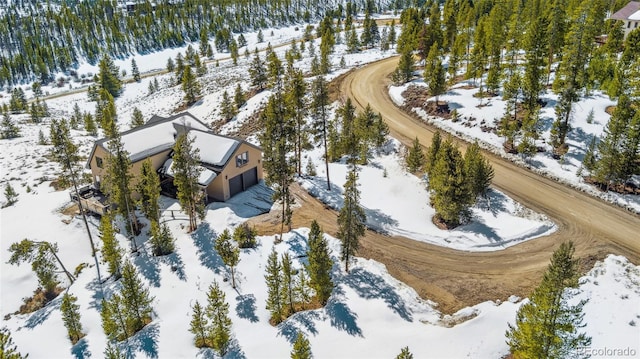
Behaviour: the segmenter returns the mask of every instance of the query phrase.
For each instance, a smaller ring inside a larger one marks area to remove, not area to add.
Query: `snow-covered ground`
[[[261,237],[258,249],[242,251],[237,273],[238,290],[233,290],[226,279],[229,275],[213,248],[213,238],[227,228],[231,228],[269,208],[269,189],[259,185],[225,203],[210,204],[205,221],[193,234],[187,234],[183,228],[186,223],[175,200],[162,198],[163,215],[177,239],[176,253],[162,258],[127,254],[155,297],[153,322],[131,339],[118,345],[134,357],[165,358],[215,357],[211,352],[197,350],[188,331],[192,305],[197,300],[204,304],[208,287],[215,280],[219,281],[229,303],[235,341],[230,358],[287,358],[298,330],[307,334],[316,358],[393,358],[407,345],[416,358],[443,357],[499,358],[508,352],[503,335],[519,306],[516,299],[502,303],[486,302],[464,309],[452,317],[442,316],[436,304],[420,299],[414,290],[390,276],[382,264],[358,258],[348,275],[337,262],[332,273],[336,288],[326,308],[298,313],[279,326],[271,327],[265,307],[266,291],[264,276],[265,261],[273,245],[273,237]],[[60,297],[39,311],[26,315],[13,315],[4,320],[21,352],[30,354],[30,358],[102,357],[106,342],[99,315],[100,299],[114,291],[115,284],[109,279],[102,287],[97,283],[95,267],[82,222],[60,212],[70,202],[67,191],[55,191],[50,185],[58,168],[45,157],[49,147],[37,144],[39,129],[47,135],[50,118],[38,125],[29,123],[27,115],[11,115],[19,124],[23,137],[0,141],[1,187],[9,181],[19,194],[17,204],[0,210],[0,315],[13,314],[38,285],[29,265],[14,266],[7,264],[9,245],[24,238],[57,242],[61,261],[72,270],[84,263],[88,264],[68,291],[78,297],[86,337],[72,348],[66,336],[59,309]],[[397,143],[393,142],[360,171],[360,189],[371,227],[416,239],[465,250],[496,250],[554,229],[553,224],[522,207],[501,193],[492,191],[489,201],[483,201],[473,209],[474,222],[448,234],[431,225],[432,212],[422,180],[406,173],[400,166]],[[593,336],[593,348],[634,348],[639,353],[637,324],[640,319],[640,268],[612,255],[583,279],[577,298],[592,298],[585,308],[588,333]],[[128,85],[116,102],[121,130],[128,129],[133,108],[138,106],[146,117],[171,114],[182,100],[181,89],[170,86],[170,75],[157,76],[161,89],[149,96],[147,90],[150,77]],[[188,110],[206,123],[217,120],[221,96],[225,88],[231,95],[237,83],[249,88],[246,72],[249,61],[241,55],[237,68],[222,60],[218,69],[212,63],[203,81],[204,98]],[[339,206],[346,170],[344,164],[332,164],[330,171],[335,190],[331,194],[324,191],[324,175],[319,148],[306,154],[316,165],[318,177],[301,180],[304,186],[334,206]],[[93,112],[95,104],[87,101],[86,94],[77,94],[47,101],[55,119],[69,116],[76,102],[84,111]],[[332,56],[336,76],[347,69],[337,69],[341,56],[350,67],[395,54],[373,50],[348,55],[340,44]],[[295,257],[306,249],[307,228],[298,228],[287,234],[276,249],[279,253],[290,252]],[[249,100],[235,119],[221,127],[222,134],[236,130],[269,96],[268,90]],[[136,58],[142,72],[164,67],[168,55],[173,56],[182,49]],[[87,155],[94,139],[81,131],[72,131],[82,155]],[[302,34],[292,29],[283,29],[282,42]],[[339,241],[329,238],[334,259],[339,253]],[[297,65],[308,71],[311,57],[307,56]],[[97,219],[90,218],[90,227],[97,240]],[[250,50],[256,46],[255,38],[246,34]],[[117,236],[123,248],[130,248],[126,238]],[[120,65],[129,72],[130,60],[122,60]],[[277,43],[265,30],[265,42]],[[445,323],[464,321],[450,329]],[[304,259],[295,259],[295,267],[302,266]],[[145,233],[136,240],[141,245],[146,239]],[[287,46],[276,50],[281,56]]]
[[[185,221],[179,214],[174,221],[168,211],[179,208],[173,200],[163,199],[164,216],[177,239],[176,253],[159,258],[142,253],[138,256],[128,255],[155,298],[153,321],[134,337],[117,345],[132,356],[143,358],[177,358],[214,357],[211,353],[194,347],[192,334],[188,331],[192,305],[197,300],[204,304],[209,285],[215,280],[221,285],[231,309],[234,344],[229,358],[287,358],[299,330],[309,337],[315,358],[392,358],[406,345],[417,358],[499,358],[508,352],[504,337],[508,322],[513,323],[519,304],[516,298],[503,303],[485,302],[462,310],[452,316],[444,316],[438,312],[436,304],[420,299],[414,290],[390,276],[383,265],[374,261],[358,258],[348,274],[337,261],[340,246],[338,240],[328,237],[335,263],[332,274],[336,286],[327,307],[298,313],[276,327],[271,326],[265,304],[267,291],[264,276],[267,257],[274,245],[273,237],[259,237],[259,248],[242,251],[240,264],[237,269],[238,289],[233,291],[228,280],[229,274],[213,249],[213,239],[225,228],[230,228],[261,211],[247,202],[268,207],[270,203],[258,201],[269,191],[264,186],[257,186],[227,202],[210,206],[204,223],[192,235],[184,232]],[[2,323],[10,329],[19,350],[33,358],[101,357],[107,342],[102,331],[99,310],[102,291],[108,295],[116,285],[109,279],[100,289],[90,254],[90,248],[78,217],[66,224],[61,220],[69,218],[54,209],[68,202],[65,193],[48,190],[37,196],[25,196],[16,206],[2,209],[1,280],[2,316],[18,310],[21,297],[26,297],[37,286],[28,264],[18,267],[7,264],[7,249],[11,242],[24,238],[56,241],[60,247],[61,260],[71,269],[84,262],[88,264],[68,291],[78,297],[86,337],[73,347],[67,339],[59,310],[60,297],[39,311],[26,315],[13,315]],[[576,299],[590,299],[585,308],[586,332],[594,338],[592,348],[630,348],[639,353],[637,323],[640,319],[640,268],[629,263],[623,257],[610,256],[582,278]],[[283,241],[274,246],[279,253],[289,252],[295,258],[306,250],[308,229],[298,228],[286,234]],[[305,259],[294,259],[294,267],[302,266]],[[128,248],[127,240],[118,234],[122,246]],[[463,321],[452,327],[446,323]]]
[[[541,140],[535,143],[548,151],[538,153],[525,161],[519,156],[505,153],[503,146],[504,139],[494,132],[483,131],[482,127],[495,129],[499,120],[504,116],[506,104],[499,96],[481,99],[473,96],[479,92],[479,87],[469,86],[474,83],[470,80],[456,84],[438,99],[448,102],[450,110],[455,109],[461,118],[456,122],[427,114],[421,109],[414,109],[423,119],[434,125],[458,136],[472,140],[476,139],[492,151],[537,171],[609,201],[631,209],[640,213],[640,196],[618,194],[613,192],[604,193],[585,183],[579,173],[582,168],[581,164],[588,147],[594,136],[601,136],[610,116],[605,110],[616,103],[605,94],[596,90],[573,105],[572,128],[567,137],[568,153],[560,160],[552,158],[551,147],[543,139],[550,139],[550,132],[555,116],[554,108],[559,97],[549,91],[540,98],[547,104],[541,110]],[[389,94],[396,104],[401,105],[405,103],[402,94],[409,85],[426,86],[422,80],[416,80],[402,86],[390,86]],[[593,121],[589,124],[588,119],[590,111],[593,111]]]
[[[556,225],[542,215],[523,207],[504,194],[494,189],[490,190],[486,199],[481,199],[472,209],[472,218],[470,223],[449,231],[439,229],[431,222],[435,212],[429,204],[429,196],[425,180],[408,173],[403,166],[403,160],[399,153],[400,143],[392,139],[379,154],[370,160],[368,165],[360,167],[358,182],[361,193],[361,204],[365,209],[368,227],[391,234],[462,250],[479,251],[499,250],[517,243],[551,233],[556,229]],[[299,180],[306,190],[334,208],[342,207],[343,187],[349,167],[344,163],[330,163],[329,170],[333,191],[327,191],[325,169],[322,149],[318,148],[308,154],[315,165],[317,176],[303,178]]]

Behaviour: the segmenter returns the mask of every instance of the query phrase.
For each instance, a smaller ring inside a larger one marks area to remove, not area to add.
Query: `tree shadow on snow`
[[[177,276],[180,280],[185,281],[187,280],[186,275],[184,268],[184,263],[179,253],[175,252],[174,253],[160,257],[160,260],[166,264],[170,267],[172,272],[176,273]]]
[[[132,337],[127,340],[126,344],[128,352],[128,357],[135,357],[135,352],[140,351],[150,358],[158,358],[158,349],[157,340],[159,333],[159,324],[153,323],[148,325]]]
[[[197,252],[202,265],[210,269],[218,274],[223,270],[225,270],[225,266],[222,260],[215,250],[214,247],[214,243],[217,233],[211,228],[209,223],[203,223],[198,229],[191,234],[195,244],[198,248]]]
[[[314,323],[322,318],[318,311],[314,310],[312,311],[305,311],[299,312],[290,317],[278,326],[278,334],[284,337],[292,344],[294,343],[297,337],[298,333],[302,331],[302,329],[311,334],[316,335],[318,332]]]
[[[245,355],[236,339],[232,339],[229,347],[227,353],[222,357],[228,359],[246,359]],[[220,357],[213,349],[209,348],[203,348],[196,354],[196,358],[209,359],[215,359]]]
[[[143,252],[139,251],[136,257],[134,257],[133,261],[137,268],[139,273],[151,283],[155,287],[160,287],[160,273],[159,264],[157,260],[150,255],[150,251]]]
[[[296,257],[306,256],[308,246],[307,241],[307,237],[301,234],[296,230],[292,230],[293,235],[286,242],[289,246],[289,251],[293,252]]]
[[[362,268],[355,268],[350,271],[348,275],[344,276],[342,281],[347,285],[356,291],[357,294],[366,299],[374,299],[378,298],[384,300],[388,307],[405,320],[411,322],[412,318],[411,312],[406,308],[403,299],[397,293],[394,287],[390,285],[381,277]]]
[[[254,323],[259,321],[259,318],[255,315],[256,309],[256,297],[252,294],[248,294],[244,295],[240,295],[236,297],[237,304],[236,305],[236,312],[239,318],[247,319],[251,322]]]
[[[357,316],[358,315],[351,311],[347,304],[344,301],[344,292],[339,285],[334,287],[333,294],[325,306],[325,312],[329,317],[331,326],[335,327],[336,329],[344,331],[353,336],[358,336],[362,337],[362,332],[356,322]]]
[[[75,358],[80,359],[89,358],[91,357],[91,353],[88,349],[88,343],[86,339],[87,338],[83,338],[75,344],[71,349],[71,353],[73,354]]]
[[[26,321],[25,324],[26,327],[32,329],[39,325],[40,325],[46,321],[54,310],[58,310],[60,307],[62,299],[61,294],[57,297],[48,303],[42,308],[36,311],[32,314],[29,317]]]

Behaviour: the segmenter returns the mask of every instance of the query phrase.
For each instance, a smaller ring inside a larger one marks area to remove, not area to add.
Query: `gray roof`
[[[639,11],[640,11],[640,2],[632,1],[625,6],[610,16],[611,19],[622,20],[628,20],[630,16],[634,14]]]

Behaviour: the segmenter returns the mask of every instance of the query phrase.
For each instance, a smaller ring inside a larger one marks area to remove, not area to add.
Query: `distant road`
[[[413,287],[424,298],[432,299],[441,304],[441,310],[451,311],[486,300],[500,299],[505,300],[511,294],[526,296],[537,284],[550,259],[551,254],[560,242],[570,240],[575,242],[577,255],[585,260],[585,268],[591,268],[593,262],[611,253],[623,255],[637,265],[640,261],[640,217],[627,211],[530,171],[486,152],[496,173],[492,185],[526,206],[549,217],[559,226],[558,231],[551,235],[522,243],[497,252],[468,252],[449,249],[404,238],[383,236],[370,232],[362,242],[359,254],[383,262],[394,276]],[[422,144],[428,146],[436,129],[414,118],[394,105],[388,93],[389,74],[396,68],[398,57],[379,61],[362,67],[348,74],[340,84],[341,94],[351,97],[360,108],[370,104],[375,112],[380,112],[390,128],[392,136],[409,145],[416,135]],[[335,233],[335,215],[329,218],[329,211],[316,207],[314,217],[322,217],[325,230]]]

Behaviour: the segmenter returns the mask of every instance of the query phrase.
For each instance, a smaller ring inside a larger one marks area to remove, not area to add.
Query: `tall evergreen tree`
[[[236,110],[239,110],[246,102],[245,94],[244,94],[241,86],[239,82],[236,86],[234,93],[234,97],[233,97]]]
[[[254,54],[254,58],[251,64],[249,69],[249,73],[251,81],[251,85],[257,87],[259,92],[266,88],[268,81],[268,79],[265,65],[258,52],[256,47]]]
[[[412,146],[408,148],[405,158],[406,165],[409,172],[414,173],[420,170],[425,166],[426,158],[423,151],[422,146],[419,141],[418,137],[416,137],[413,142]]]
[[[333,264],[330,254],[328,243],[317,221],[315,220],[311,222],[311,227],[308,239],[308,248],[307,255],[308,261],[307,270],[309,273],[311,287],[314,289],[317,299],[322,305],[326,304],[333,290],[334,285],[331,276],[331,272]]]
[[[291,359],[312,359],[312,354],[309,341],[301,332],[299,332],[293,344],[293,348],[291,354]]]
[[[294,303],[295,297],[294,293],[295,283],[294,270],[292,266],[292,262],[290,257],[288,253],[284,253],[281,258],[281,269],[282,277],[281,296],[283,304],[287,307],[284,311],[286,316],[290,315],[295,313]]]
[[[131,127],[132,128],[138,127],[144,125],[145,121],[144,122],[144,117],[141,111],[137,106],[133,110],[132,116]]]
[[[289,67],[287,77],[288,78],[285,89],[285,98],[287,110],[292,117],[294,129],[294,153],[295,167],[299,177],[302,175],[302,152],[308,142],[305,117],[307,113],[307,102],[306,100],[307,88],[302,71]]]
[[[126,151],[120,134],[116,128],[113,132],[113,136],[107,144],[110,154],[106,161],[105,173],[103,181],[104,192],[108,195],[110,202],[116,204],[116,213],[121,215],[127,222],[127,231],[131,234],[139,234],[139,224],[135,213],[135,209],[132,194],[132,186],[133,176],[130,171],[131,167],[131,162],[128,151]],[[134,239],[133,244],[135,250],[137,250]]]
[[[533,292],[529,302],[521,306],[517,313],[515,326],[509,324],[509,328],[506,333],[507,343],[515,357],[538,358],[565,358],[575,353],[578,348],[588,347],[592,339],[584,333],[577,333],[584,326],[582,309],[586,301],[581,301],[574,305],[568,303],[573,294],[564,288],[575,288],[578,284],[578,260],[573,258],[574,250],[573,242],[563,242],[553,254],[549,265],[540,284]]]
[[[311,111],[314,119],[313,126],[316,136],[321,138],[323,144],[326,176],[327,180],[327,189],[331,191],[331,185],[329,175],[329,160],[327,140],[328,134],[328,109],[330,102],[329,98],[328,85],[325,78],[323,76],[319,76],[312,82],[311,93],[312,98],[311,103]]]
[[[393,80],[395,84],[400,85],[408,82],[412,79],[413,75],[413,69],[414,63],[413,54],[411,50],[407,50],[402,52],[398,65],[392,76]]]
[[[5,139],[9,139],[16,138],[21,136],[19,127],[12,121],[10,116],[8,112],[4,112],[2,121],[0,124],[0,138]]]
[[[204,219],[204,213],[203,193],[198,184],[198,180],[201,169],[200,164],[199,150],[192,147],[193,139],[188,137],[188,132],[178,136],[174,149],[173,161],[174,175],[174,183],[177,189],[177,196],[183,211],[189,216],[189,232],[194,231],[197,227],[197,218]]]
[[[359,240],[365,233],[366,214],[360,204],[360,193],[357,187],[357,173],[354,166],[349,172],[347,176],[347,180],[344,186],[344,202],[342,207],[339,212],[338,219],[338,230],[337,237],[342,241],[341,258],[345,263],[345,271],[349,272],[349,263],[351,259],[355,254],[359,246]]]
[[[209,322],[206,316],[204,310],[198,301],[196,301],[193,307],[192,319],[190,323],[190,332],[194,334],[195,338],[195,346],[199,348],[206,347],[210,347],[208,331],[209,331]]]
[[[229,95],[227,91],[223,91],[220,111],[222,118],[227,122],[231,120],[236,114],[236,110],[234,102],[232,102]]]
[[[190,66],[185,66],[182,77],[182,88],[185,95],[184,97],[184,101],[187,106],[189,106],[195,103],[201,93],[201,89],[200,84],[193,73]]]
[[[79,170],[78,163],[80,159],[78,153],[78,148],[72,140],[70,135],[70,131],[65,120],[57,121],[54,119],[51,123],[50,128],[50,137],[52,146],[52,150],[51,154],[54,160],[61,165],[66,176],[70,179],[74,189],[75,195],[80,198],[78,187]],[[84,209],[80,200],[78,204],[80,211],[91,247],[95,262],[99,281],[100,279],[100,272],[95,247]]]
[[[103,261],[107,263],[109,274],[117,281],[121,276],[121,269],[123,256],[123,252],[119,245],[115,235],[115,233],[112,222],[112,218],[110,214],[102,216],[99,228],[99,236],[103,242],[102,251]]]
[[[132,333],[139,331],[151,321],[151,316],[153,309],[151,305],[154,299],[150,294],[148,288],[146,288],[136,272],[135,268],[131,262],[126,261],[122,269],[122,275],[121,282],[122,288],[120,293],[124,305],[127,325]]]
[[[126,357],[121,351],[119,347],[115,346],[113,346],[111,342],[108,342],[104,352],[103,354],[105,359],[126,359]]]
[[[269,255],[266,268],[265,279],[267,283],[268,296],[266,304],[266,309],[269,310],[271,317],[270,322],[275,325],[279,324],[282,320],[285,311],[281,293],[282,291],[283,283],[280,263],[278,259],[278,255],[274,247]]]
[[[79,310],[80,306],[76,303],[78,298],[68,293],[65,293],[62,298],[60,309],[62,313],[62,318],[68,334],[69,338],[74,346],[85,334],[83,333],[82,326],[80,320],[80,312]]]
[[[228,266],[230,270],[231,274],[232,282],[232,288],[236,289],[235,275],[234,271],[236,267],[240,260],[239,252],[240,252],[238,247],[233,245],[231,240],[231,236],[228,230],[226,228],[215,240],[214,247],[218,254],[221,258],[224,264]]]
[[[96,76],[96,82],[99,88],[106,90],[111,96],[116,97],[119,95],[122,89],[122,83],[119,77],[119,68],[115,65],[113,61],[109,55],[105,54],[101,59],[98,65],[99,68],[98,73]]]
[[[427,153],[425,161],[426,161],[424,170],[427,175],[431,177],[431,171],[435,165],[437,158],[442,142],[441,136],[439,131],[436,131],[433,136],[431,146],[427,149]]]
[[[464,169],[464,162],[459,150],[454,145],[450,137],[439,148],[435,162],[429,174],[429,187],[431,195],[431,202],[436,212],[437,219],[443,222],[450,227],[454,227],[460,224],[463,220],[469,216],[469,207],[473,202],[473,198],[466,180],[466,175]]]
[[[232,323],[229,317],[229,305],[226,301],[224,292],[219,287],[218,283],[214,280],[213,284],[209,287],[208,300],[208,304],[206,308],[206,313],[210,320],[209,337],[210,343],[213,349],[217,351],[220,356],[224,357],[228,351],[231,338],[231,327]]]
[[[153,255],[157,256],[161,256],[170,254],[174,252],[175,248],[175,240],[171,233],[169,228],[166,223],[159,224],[156,220],[151,220],[151,228],[150,233],[151,237],[149,241],[152,247],[152,251]]]
[[[139,69],[135,60],[135,58],[132,58],[131,63],[131,70],[133,79],[137,82],[140,82],[141,78]]]
[[[485,196],[488,190],[494,175],[494,171],[490,164],[480,151],[480,147],[477,141],[476,141],[467,148],[464,157],[464,170],[467,182],[472,198],[476,198],[479,196]]]
[[[438,103],[438,97],[445,92],[446,88],[445,77],[445,72],[440,55],[440,51],[438,43],[436,43],[431,48],[425,61],[424,80],[429,90],[430,95],[436,97],[436,106]]]
[[[159,198],[160,200],[160,180],[158,175],[154,169],[150,159],[146,159],[142,164],[140,171],[139,179],[136,185],[136,190],[140,196],[138,202],[141,211],[149,221],[159,221],[160,217]]]

